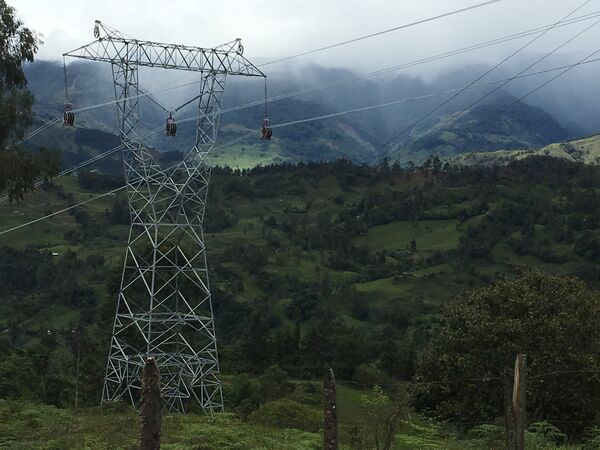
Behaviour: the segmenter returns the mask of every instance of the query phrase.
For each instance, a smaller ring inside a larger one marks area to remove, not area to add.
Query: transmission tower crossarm
[[[62,56],[98,61],[149,67],[161,67],[167,69],[183,70],[215,75],[233,75],[255,77],[266,77],[265,74],[243,56],[243,48],[240,38],[214,48],[204,48],[192,46],[161,43],[150,41],[144,41],[126,37],[121,33],[96,20],[95,34],[96,40],[91,43],[66,53]]]

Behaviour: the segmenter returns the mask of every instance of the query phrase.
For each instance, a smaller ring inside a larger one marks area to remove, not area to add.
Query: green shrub
[[[505,440],[505,432],[504,427],[498,425],[484,424],[475,427],[469,431],[468,436],[469,438],[479,440],[487,448],[492,448],[501,447]]]
[[[563,433],[555,426],[545,421],[542,421],[531,424],[526,431],[526,440],[532,449],[554,449],[566,442],[567,436]]]
[[[293,392],[287,395],[287,398],[300,403],[316,407],[320,407],[323,403],[322,388],[320,384],[315,382],[305,381],[296,385]]]
[[[584,449],[587,450],[597,449],[600,448],[600,427],[595,426],[589,428],[585,430],[583,444],[584,442]]]
[[[267,403],[263,405],[249,416],[250,421],[274,427],[283,428],[292,428],[312,432],[318,432],[322,425],[323,419],[321,412],[317,409],[297,402],[289,399],[284,398]]]

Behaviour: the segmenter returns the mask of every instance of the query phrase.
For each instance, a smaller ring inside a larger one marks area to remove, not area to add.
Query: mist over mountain
[[[575,69],[566,77],[559,78],[543,90],[543,95],[533,95],[509,109],[505,108],[558,72],[547,73],[515,80],[469,111],[463,111],[497,86],[491,82],[508,78],[527,66],[533,56],[496,71],[481,80],[484,85],[472,87],[425,119],[419,120],[452,96],[455,92],[489,70],[486,65],[466,66],[456,70],[420,77],[404,74],[390,74],[360,78],[361,74],[342,68],[327,68],[315,65],[294,66],[290,71],[276,71],[268,74],[268,94],[269,98],[307,90],[301,94],[268,103],[268,113],[273,125],[393,102],[397,104],[277,129],[271,150],[276,156],[261,162],[346,159],[361,163],[376,163],[385,157],[402,161],[421,159],[430,154],[449,156],[467,152],[536,147],[595,132],[599,106],[588,93],[600,89],[600,82],[589,70]],[[149,93],[164,109],[145,97],[140,98],[141,131],[148,132],[163,125],[169,112],[197,96],[199,74],[140,69],[140,93]],[[258,78],[229,77],[223,101],[221,144],[259,128],[265,113],[263,80]],[[70,100],[76,108],[114,101],[114,91],[110,66],[77,61],[68,65],[67,80]],[[56,62],[38,61],[27,66],[29,86],[36,98],[36,115],[41,120],[48,120],[61,113],[64,99],[63,66]],[[194,144],[196,103],[192,102],[174,114],[180,125],[177,139],[169,139],[159,133],[150,136],[146,142],[161,151],[186,151]],[[117,134],[117,116],[114,104],[77,114],[77,125],[84,128]],[[539,71],[573,63],[579,55],[558,55],[534,68]],[[270,152],[254,137],[243,140],[237,151],[254,150],[264,156]],[[254,102],[257,106],[226,112],[230,108]],[[42,135],[35,143],[49,144]]]
[[[422,162],[431,154],[444,158],[452,158],[458,154],[509,149],[536,149],[555,142],[562,142],[573,137],[572,133],[560,125],[550,114],[539,108],[522,103],[514,103],[516,98],[505,92],[495,96],[492,102],[476,106],[464,112],[451,113],[439,118],[438,122],[427,132],[410,143],[391,145],[387,153],[391,160]]]

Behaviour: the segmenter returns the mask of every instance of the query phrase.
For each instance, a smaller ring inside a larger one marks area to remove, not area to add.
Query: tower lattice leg
[[[215,142],[225,76],[211,74],[203,79],[199,104],[199,119],[195,146],[175,169],[165,171],[154,160],[150,152],[140,144],[137,138],[138,105],[137,96],[137,72],[124,65],[113,64],[113,75],[120,116],[122,140],[126,148],[123,154],[131,217],[131,224],[116,312],[102,400],[111,401],[126,399],[135,405],[139,399],[141,373],[147,357],[154,357],[160,369],[162,394],[167,408],[172,411],[185,412],[188,401],[196,401],[206,413],[223,411],[223,404],[212,303],[203,230],[203,223],[210,176],[210,170],[206,156]]]

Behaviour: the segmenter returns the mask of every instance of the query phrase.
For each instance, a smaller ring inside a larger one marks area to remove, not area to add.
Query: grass
[[[51,323],[55,328],[63,329],[78,323],[79,313],[77,310],[61,305],[55,305],[53,308],[46,310],[40,312],[38,316],[34,321],[41,323]]]
[[[461,234],[457,227],[459,223],[457,220],[428,220],[416,222],[401,221],[374,227],[369,229],[366,237],[357,238],[357,243],[366,243],[369,247],[370,251],[375,252],[385,250],[389,251],[409,249],[411,240],[415,239],[417,246],[417,252],[427,252],[442,251],[454,249],[458,246],[459,240]]]
[[[280,163],[285,161],[289,158],[284,157],[276,140],[271,141],[269,144],[260,141],[256,144],[241,144],[228,146],[221,150],[217,147],[211,157],[213,165],[226,166],[237,169],[244,169]]]
[[[0,401],[0,449],[22,450],[35,448],[41,450],[97,450],[129,450],[136,449],[139,425],[137,413],[130,409],[119,409],[114,406],[109,406],[81,409],[77,411],[61,409],[45,405]],[[320,435],[293,429],[281,429],[245,422],[231,414],[222,414],[211,417],[192,414],[182,415],[171,414],[164,417],[160,448],[175,450],[240,450],[253,449],[276,450],[311,450],[319,448]]]
[[[52,220],[26,227],[0,236],[0,245],[8,245],[12,247],[21,249],[27,246],[33,246],[44,248],[64,242],[64,231],[71,229],[75,229],[77,225],[73,217],[68,214],[59,214]],[[27,195],[27,203],[14,204],[4,203],[0,204],[0,231],[8,229],[42,217],[51,212],[64,208],[68,205],[65,200],[58,198],[55,194],[40,189],[33,193]]]
[[[0,449],[22,450],[35,448],[41,450],[132,450],[136,448],[139,426],[137,413],[123,405],[115,404],[75,410],[31,403],[0,400]],[[291,428],[280,428],[262,425],[251,420],[244,420],[230,413],[211,416],[192,414],[181,415],[173,414],[165,415],[162,420],[161,448],[175,450],[314,450],[322,448],[322,432],[308,432]],[[412,416],[410,421],[400,426],[394,449],[448,448],[455,449],[462,448],[458,445],[447,447],[454,437],[440,425]],[[361,400],[362,395],[369,395],[369,391],[357,390],[338,383],[338,418],[341,429],[341,450],[350,450],[348,430],[355,428],[364,430],[365,418]]]
[[[359,425],[364,423],[365,415],[363,406],[361,402],[361,397],[364,395],[368,395],[372,392],[368,389],[357,389],[339,382],[336,387],[337,399],[338,417],[339,423],[346,426]]]
[[[502,150],[487,152],[482,152],[466,153],[455,156],[452,160],[453,162],[465,165],[486,166],[501,164],[506,164],[512,161],[537,156],[550,156],[576,162],[580,162],[586,164],[600,164],[600,135],[595,135],[590,137],[576,140],[565,143],[561,143],[551,144],[543,148],[532,150]]]
[[[139,425],[137,412],[122,404],[106,404],[94,408],[67,409],[21,401],[0,400],[0,449],[15,450],[136,450]],[[322,432],[309,432],[296,429],[265,425],[227,413],[210,416],[189,413],[185,415],[172,414],[162,415],[161,448],[168,450],[316,450],[322,448]],[[447,426],[411,413],[407,419],[399,424],[392,450],[475,450],[504,448],[496,433],[475,437],[468,434],[461,434]],[[362,395],[369,395],[369,391],[358,390],[338,383],[337,396],[340,450],[369,450],[374,448],[370,434],[361,400]],[[542,437],[528,432],[526,438],[527,450],[582,450],[580,446],[563,446],[553,445]],[[350,445],[357,431],[362,438],[360,444]]]
[[[450,265],[443,264],[397,277],[382,278],[371,282],[356,284],[357,291],[364,295],[367,301],[380,307],[390,306],[394,301],[421,300],[428,304],[439,305],[441,300],[449,296],[457,294],[464,290],[465,279],[457,278],[457,269]]]
[[[275,265],[275,264],[267,266],[267,271],[282,276],[291,276],[303,282],[316,283],[320,281],[324,275],[324,274],[329,272],[329,269],[325,267],[320,259],[316,258],[312,261],[309,256],[302,255],[302,258],[295,260],[290,258],[289,251],[282,249],[277,254],[281,253],[281,264]]]

